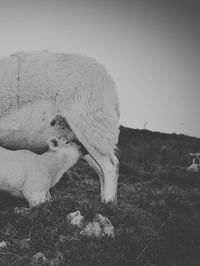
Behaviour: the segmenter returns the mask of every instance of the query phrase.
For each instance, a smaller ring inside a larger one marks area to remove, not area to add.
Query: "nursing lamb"
[[[6,148],[17,149],[26,149],[38,152],[42,152],[47,148],[46,144],[46,140],[49,136],[66,137],[69,141],[78,140],[89,153],[84,155],[84,159],[95,169],[99,176],[101,185],[101,198],[102,202],[116,202],[117,185],[118,177],[118,160],[115,155],[115,151],[119,133],[119,102],[114,83],[112,79],[106,71],[103,66],[91,58],[79,55],[63,54],[48,52],[36,52],[24,53],[20,52],[0,60],[0,145]]]
[[[7,192],[12,195],[19,197],[24,197],[28,202],[30,207],[32,207],[43,203],[51,198],[49,190],[52,187],[58,182],[65,172],[77,162],[81,155],[80,147],[76,144],[72,143],[66,143],[67,139],[63,138],[50,137],[47,141],[49,148],[47,152],[40,155],[27,150],[21,150],[13,151],[0,147],[0,190]]]

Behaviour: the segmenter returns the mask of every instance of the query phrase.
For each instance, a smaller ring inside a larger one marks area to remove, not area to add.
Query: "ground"
[[[51,190],[54,200],[42,206],[32,209],[30,213],[22,215],[14,213],[14,207],[19,206],[27,206],[27,202],[1,194],[0,199],[0,242],[5,241],[8,246],[0,249],[0,265],[77,265],[94,266],[102,265],[106,266],[125,265],[147,265],[200,266],[200,195],[198,175],[189,175],[186,171],[186,165],[169,163],[163,163],[157,160],[147,162],[141,160],[141,155],[132,163],[124,161],[123,156],[131,152],[125,149],[125,143],[121,142],[120,147],[121,154],[120,159],[121,163],[118,190],[118,205],[104,205],[100,203],[99,181],[95,172],[82,161],[69,171],[56,186]],[[92,239],[80,235],[80,230],[66,221],[67,214],[76,210],[80,211],[87,221],[91,221],[97,212],[109,218],[115,229],[115,238]],[[41,260],[35,261],[33,256],[41,251],[49,261],[45,262]]]

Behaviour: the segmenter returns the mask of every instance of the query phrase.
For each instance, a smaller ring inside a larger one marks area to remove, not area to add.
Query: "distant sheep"
[[[41,155],[25,150],[11,151],[4,148],[0,147],[0,190],[10,193],[12,195],[19,197],[24,197],[28,202],[30,207],[43,203],[51,198],[49,190],[52,187],[57,183],[65,172],[77,162],[81,155],[79,146],[73,143],[66,143],[66,139],[64,138],[59,139],[55,137],[50,137],[47,141],[49,148],[47,152]]]
[[[193,173],[200,173],[200,153],[189,153],[190,157],[191,155],[193,159],[192,158],[192,163],[187,169],[188,172]]]
[[[24,53],[20,52],[0,60],[0,145],[6,148],[19,149],[26,149],[38,152],[42,152],[47,148],[46,143],[46,139],[50,136],[65,137],[70,141],[77,140],[84,146],[88,153],[84,155],[84,159],[92,166],[99,175],[101,187],[101,200],[106,203],[110,201],[116,202],[116,198],[118,178],[118,160],[115,155],[115,151],[118,140],[119,130],[119,102],[114,83],[112,79],[106,71],[104,67],[95,60],[86,56],[66,54],[62,54],[50,52],[36,52]]]

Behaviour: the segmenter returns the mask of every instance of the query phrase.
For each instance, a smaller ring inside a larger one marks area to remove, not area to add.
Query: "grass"
[[[200,204],[200,193],[197,186],[184,183],[174,183],[161,176],[153,176],[147,178],[138,174],[134,176],[121,172],[119,180],[118,193],[118,205],[101,205],[99,194],[99,182],[95,173],[84,163],[80,162],[75,168],[71,170],[51,192],[54,198],[52,202],[33,209],[28,215],[23,216],[13,213],[14,206],[27,206],[25,201],[2,195],[0,210],[0,240],[8,242],[8,248],[0,250],[0,265],[46,265],[44,264],[34,264],[33,257],[37,252],[43,252],[48,259],[54,259],[60,257],[55,265],[163,265],[200,265],[200,214],[199,210]],[[115,239],[88,239],[79,234],[79,230],[66,222],[66,215],[70,212],[78,210],[83,214],[89,222],[97,212],[108,217],[114,226],[116,235]]]
[[[30,213],[23,216],[14,213],[14,207],[19,206],[27,206],[26,202],[6,195],[0,194],[0,241],[6,241],[8,247],[0,250],[0,265],[31,265],[57,265],[114,266],[119,265],[162,266],[200,266],[200,196],[198,176],[190,176],[185,172],[186,166],[167,163],[163,165],[159,160],[153,162],[139,161],[134,164],[121,162],[118,190],[118,205],[104,205],[100,203],[99,180],[95,173],[87,164],[82,161],[67,173],[51,192],[54,200],[41,206],[32,209]],[[79,229],[67,223],[66,218],[67,213],[79,210],[85,216],[87,221],[91,221],[97,212],[109,218],[115,229],[115,239],[107,238],[98,239],[81,236]],[[39,259],[37,264],[33,258],[38,252],[42,252],[49,261],[43,262]],[[129,152],[124,150],[125,155]]]

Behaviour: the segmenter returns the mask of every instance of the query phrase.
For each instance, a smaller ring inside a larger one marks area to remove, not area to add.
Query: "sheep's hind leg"
[[[99,156],[95,155],[95,160],[91,160],[92,163],[90,164],[98,174],[100,179],[101,189],[101,201],[104,203],[108,203],[110,202],[117,203],[117,192],[118,176],[118,172],[119,164],[118,160],[114,154],[110,155],[103,155],[99,154]]]
[[[103,203],[104,199],[104,175],[102,170],[100,166],[94,159],[90,154],[86,154],[84,157],[84,158],[89,165],[90,166],[94,169],[97,174],[98,174],[100,182],[101,196],[101,200]]]
[[[114,202],[112,203],[117,203],[117,188],[118,182],[119,166],[119,162],[115,155],[114,154],[112,155],[102,156],[102,158],[100,157],[99,163],[102,169],[104,176],[104,199],[103,199],[105,203]]]

